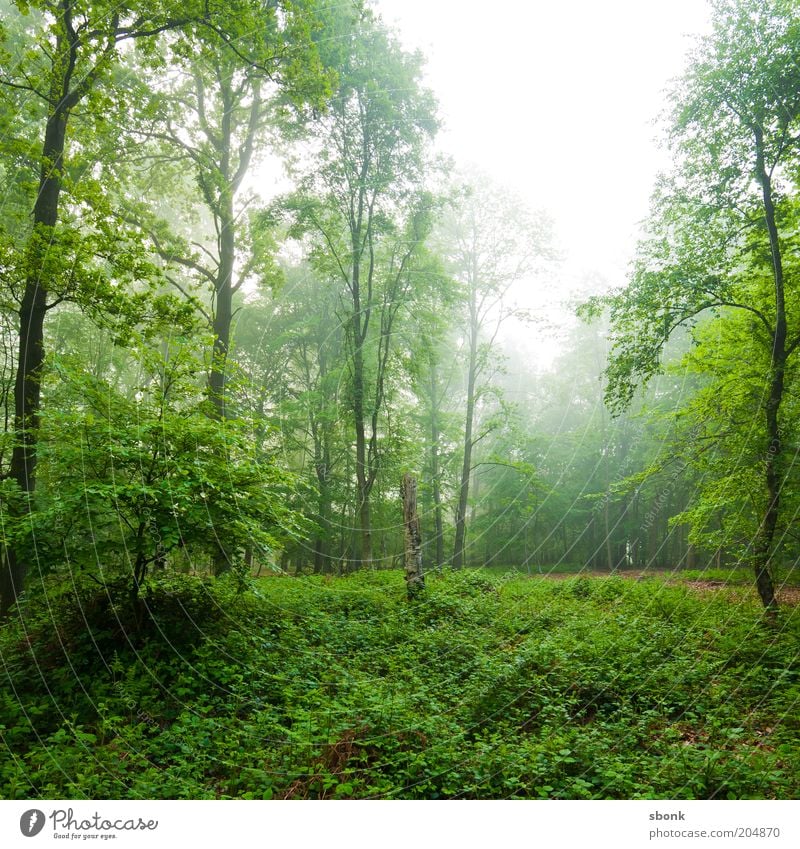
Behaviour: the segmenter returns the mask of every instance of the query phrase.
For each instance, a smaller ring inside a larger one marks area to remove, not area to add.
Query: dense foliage
[[[800,13],[794,0],[712,0],[712,25],[675,84],[665,133],[674,159],[661,179],[627,284],[590,299],[563,317],[558,350],[547,369],[530,359],[544,331],[534,303],[554,304],[567,285],[550,219],[483,175],[436,153],[441,111],[426,83],[424,56],[408,49],[367,0],[157,0],[0,0],[0,656],[5,687],[0,687],[0,795],[12,797],[458,798],[776,798],[798,794],[798,619],[792,589],[798,570],[798,411],[800,172]],[[736,585],[708,593],[673,582],[683,572]],[[551,580],[545,574],[588,571],[607,575]],[[767,618],[740,579],[746,566]],[[404,597],[399,566],[415,579]]]
[[[754,564],[765,605],[774,604],[773,571],[795,561],[794,273],[797,96],[793,6],[772,0],[726,0],[715,5],[713,33],[701,42],[675,92],[669,131],[676,164],[660,183],[629,286],[583,309],[595,323],[563,331],[560,353],[548,371],[528,369],[518,341],[533,328],[526,289],[554,286],[560,275],[549,220],[482,175],[452,168],[436,157],[437,105],[422,81],[422,56],[408,52],[374,12],[356,0],[333,8],[313,2],[242,2],[233,7],[122,7],[113,15],[97,4],[4,4],[0,174],[4,215],[0,229],[2,363],[2,606],[10,607],[33,570],[109,569],[95,560],[89,526],[110,540],[93,504],[78,497],[84,484],[141,539],[113,563],[140,581],[142,558],[168,569],[274,568],[340,574],[371,566],[389,567],[401,556],[399,482],[406,471],[418,478],[426,569],[488,564],[589,565],[594,569]],[[157,520],[132,517],[113,488],[150,487],[157,478],[163,490]],[[198,487],[172,492],[166,459],[184,472],[203,470],[206,517],[177,503]],[[269,156],[282,160],[291,186],[279,196],[262,185]],[[44,531],[55,509],[73,536],[68,546]],[[180,385],[153,395],[175,363],[184,363]],[[145,469],[144,458],[159,428],[165,450]],[[192,537],[198,557],[186,559],[187,548],[158,542]],[[130,459],[109,477],[109,457]],[[79,451],[83,476],[69,481]]]
[[[629,285],[610,299],[613,343],[607,397],[612,408],[625,408],[638,385],[659,371],[663,346],[678,327],[690,326],[704,315],[710,324],[696,338],[703,349],[691,358],[692,367],[707,376],[709,384],[688,405],[696,432],[687,438],[687,464],[707,477],[686,516],[692,524],[694,541],[711,538],[753,565],[761,599],[768,609],[776,604],[771,571],[778,562],[795,511],[793,454],[798,449],[791,398],[795,393],[796,355],[800,342],[797,312],[796,262],[798,143],[800,136],[800,21],[795,4],[760,0],[715,3],[712,33],[697,46],[691,66],[674,89],[670,136],[675,165],[655,192],[651,219]]]
[[[5,684],[0,711],[0,732],[9,751],[0,772],[0,796],[15,798],[787,798],[800,792],[800,762],[794,741],[798,730],[800,622],[795,612],[781,620],[779,630],[764,629],[752,590],[698,591],[687,586],[616,578],[529,579],[466,571],[428,581],[427,594],[408,607],[400,574],[364,573],[346,578],[265,578],[245,593],[232,580],[159,579],[147,593],[148,625],[133,639],[120,589],[83,583],[49,598],[40,595],[35,609],[1,636]]]

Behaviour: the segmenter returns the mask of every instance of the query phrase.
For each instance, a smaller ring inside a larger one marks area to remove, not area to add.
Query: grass
[[[655,578],[634,581],[614,576],[540,579],[468,571],[429,577],[424,598],[407,603],[400,574],[363,573],[344,578],[264,578],[244,593],[233,581],[172,578],[150,585],[148,625],[134,634],[122,595],[83,586],[29,602],[23,621],[0,632],[4,682],[0,697],[0,735],[8,753],[0,761],[0,797],[13,798],[796,798],[800,793],[800,612],[785,609],[776,624],[767,626],[755,601],[734,589],[702,593]]]

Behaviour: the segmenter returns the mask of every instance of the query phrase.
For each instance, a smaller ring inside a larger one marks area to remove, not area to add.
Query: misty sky
[[[565,2],[506,0],[374,0],[385,21],[398,27],[407,46],[421,49],[428,58],[427,82],[437,94],[446,126],[440,145],[461,162],[472,162],[520,193],[530,206],[548,209],[555,219],[560,245],[568,257],[562,288],[570,289],[584,272],[599,271],[612,285],[621,283],[634,247],[637,224],[646,214],[655,175],[668,161],[655,143],[660,133],[654,121],[665,106],[664,91],[671,77],[680,73],[692,35],[707,26],[706,0],[569,0]]]

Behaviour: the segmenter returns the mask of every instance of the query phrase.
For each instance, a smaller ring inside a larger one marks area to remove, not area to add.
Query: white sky
[[[547,209],[555,220],[559,243],[568,258],[561,287],[563,296],[585,272],[599,271],[610,284],[621,284],[635,245],[637,225],[645,216],[656,173],[668,161],[655,142],[660,133],[654,122],[665,105],[664,91],[670,79],[681,72],[692,35],[708,26],[706,0],[446,0],[373,0],[386,22],[395,25],[408,48],[419,48],[428,58],[427,83],[437,94],[445,124],[440,146],[463,164],[474,163],[498,181],[513,188],[531,207]]]

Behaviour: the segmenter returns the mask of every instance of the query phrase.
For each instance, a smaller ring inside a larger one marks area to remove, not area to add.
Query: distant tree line
[[[765,606],[775,607],[775,567],[796,558],[795,356],[800,340],[795,279],[800,126],[800,42],[795,4],[778,0],[721,0],[714,4],[714,31],[699,46],[675,92],[669,134],[676,161],[655,192],[652,214],[628,286],[581,306],[585,322],[568,331],[552,368],[523,370],[507,328],[539,333],[520,292],[558,281],[558,256],[548,220],[478,173],[463,172],[434,154],[438,106],[422,80],[422,63],[361,0],[332,5],[310,0],[126,3],[0,0],[0,405],[5,423],[0,440],[0,611],[7,614],[30,581],[87,569],[100,581],[125,581],[137,606],[149,573],[167,569],[244,574],[272,569],[333,574],[400,565],[404,527],[399,483],[407,472],[417,480],[425,569],[512,564],[536,572],[561,564],[607,570],[749,563]],[[279,195],[264,183],[279,162],[291,187]]]

